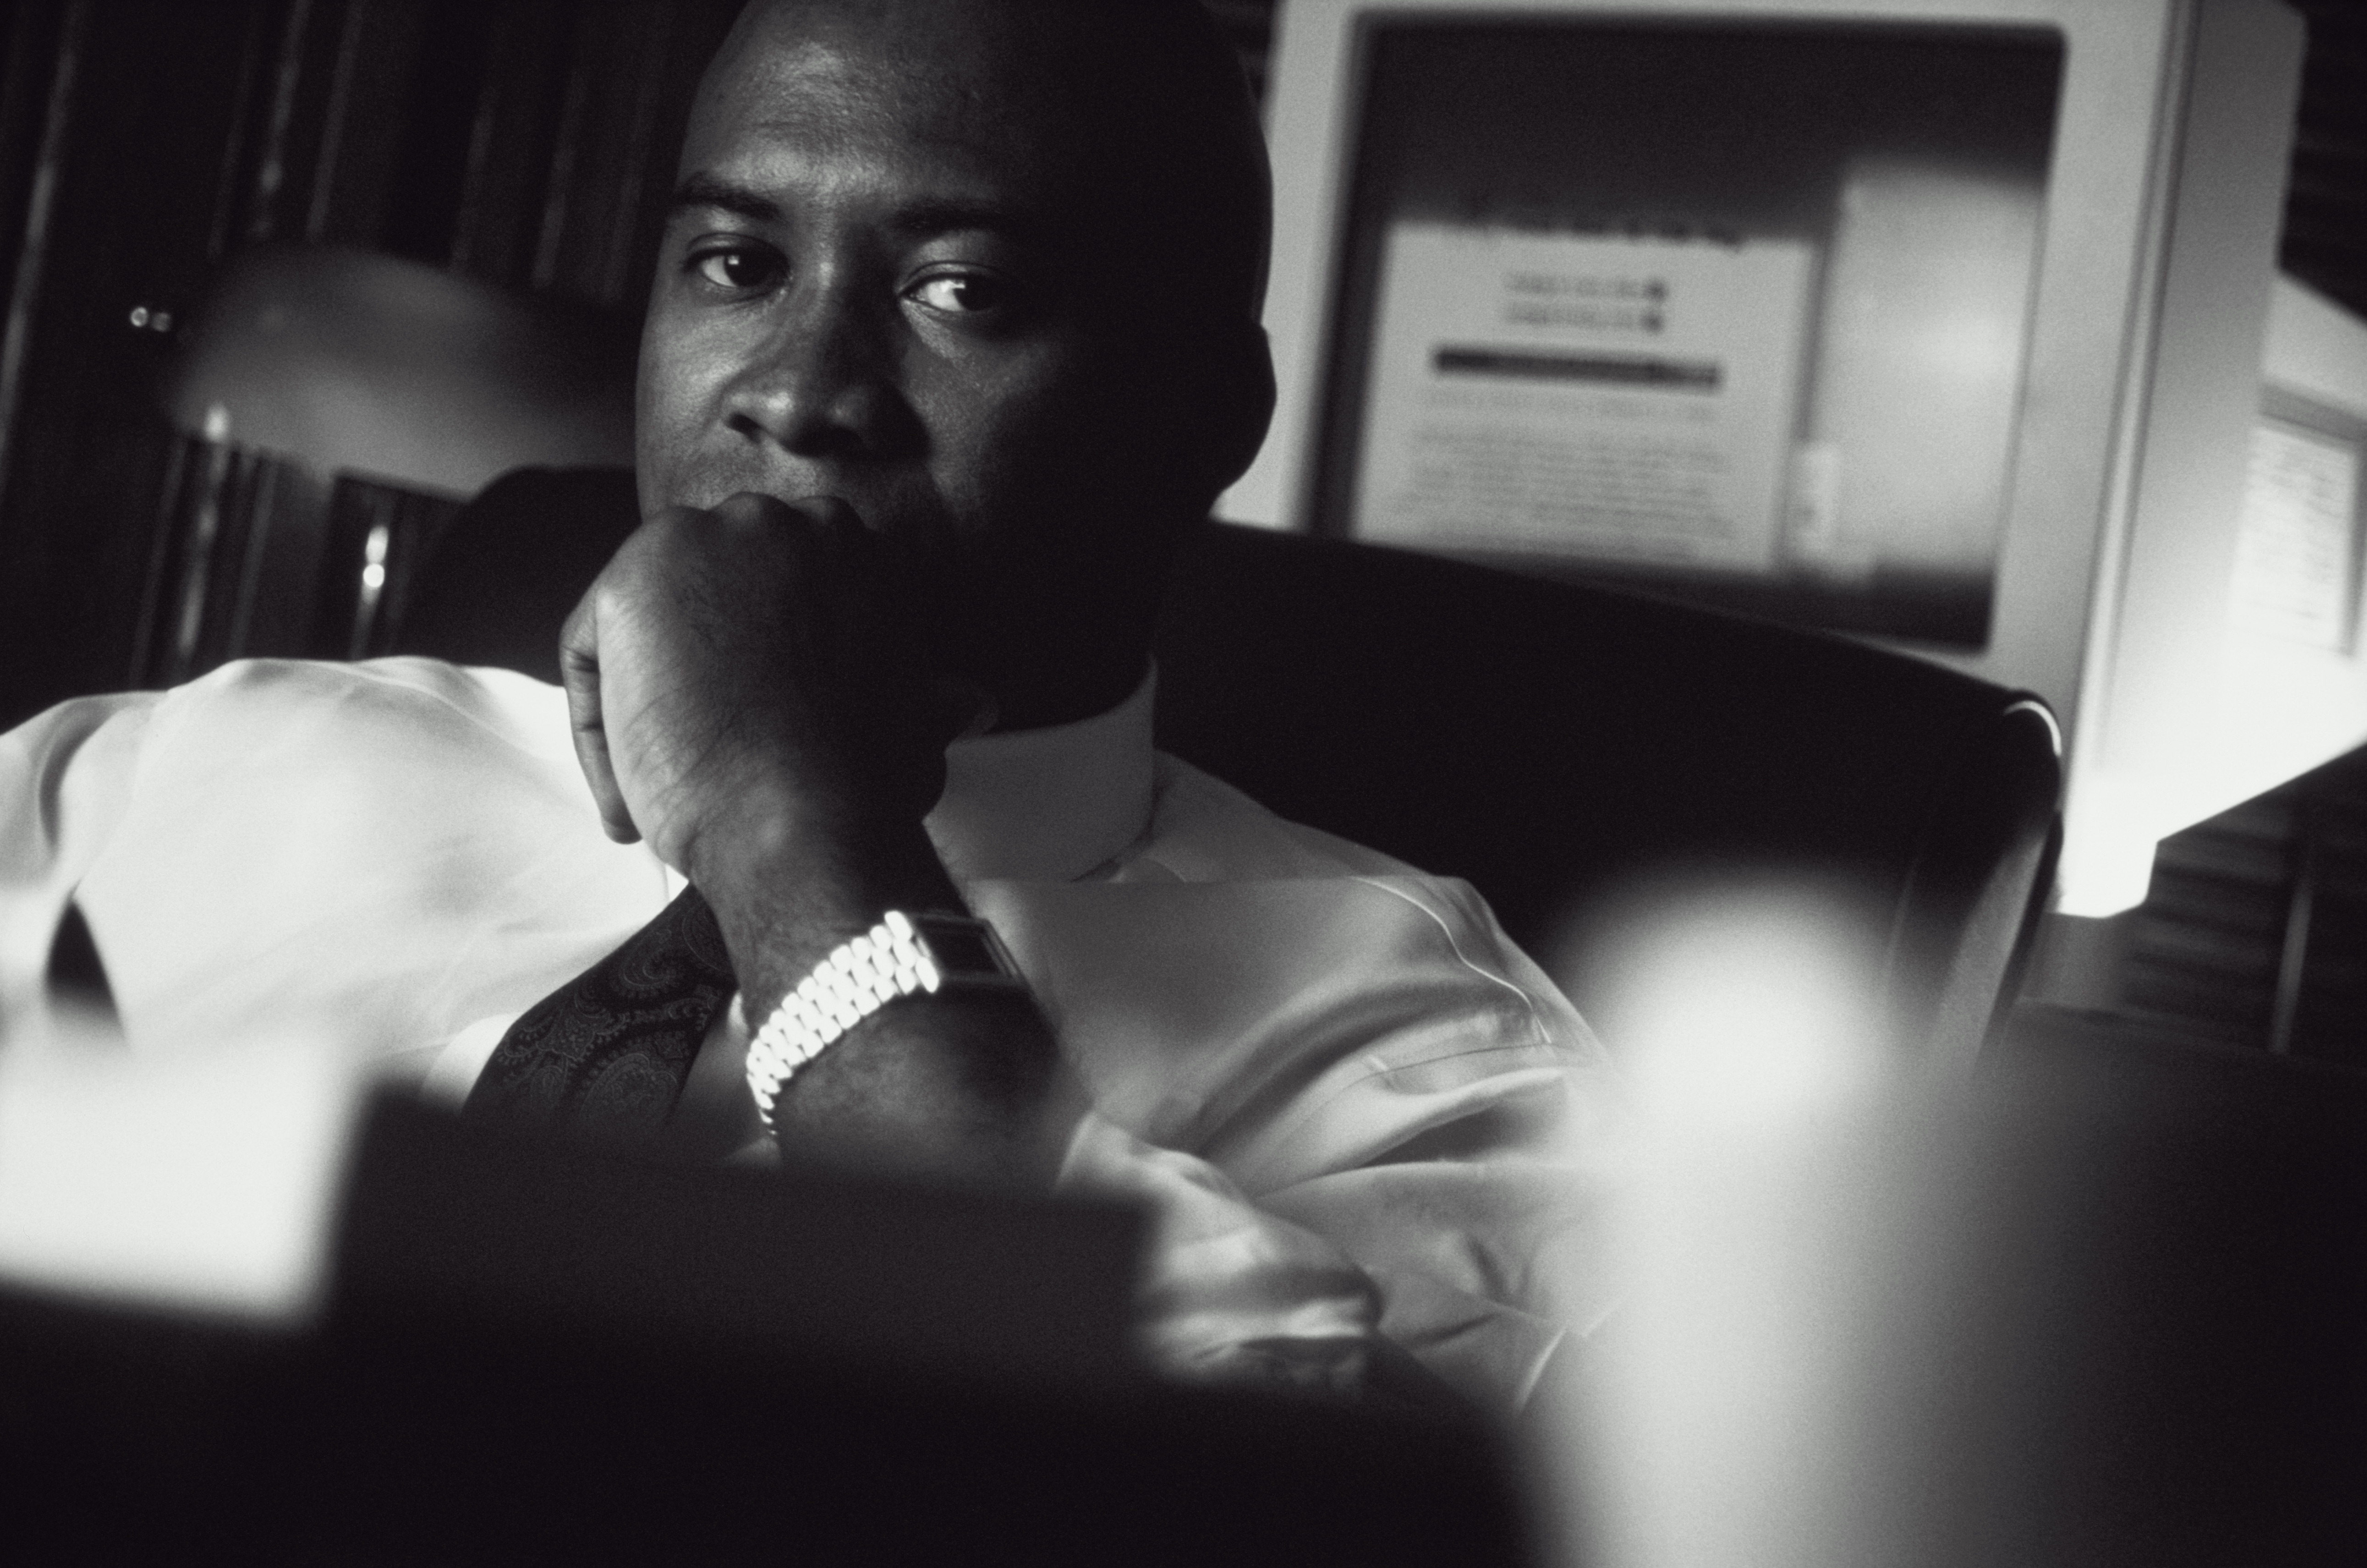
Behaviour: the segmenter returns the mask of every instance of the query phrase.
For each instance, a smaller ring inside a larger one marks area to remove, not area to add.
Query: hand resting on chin
[[[740,493],[711,509],[667,508],[627,539],[563,628],[561,660],[578,758],[612,838],[642,840],[696,886],[716,910],[753,1023],[842,942],[869,928],[887,908],[966,910],[922,824],[945,785],[944,746],[977,718],[983,695],[926,670],[894,547],[834,499],[797,502]],[[855,1026],[793,1079],[776,1111],[783,1146],[973,1177],[1041,1184],[1051,1179],[1084,1101],[1036,1007],[1024,998],[941,995],[907,998]]]

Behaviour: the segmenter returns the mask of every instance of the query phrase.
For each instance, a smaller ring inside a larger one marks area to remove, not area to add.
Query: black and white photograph
[[[2241,1568],[2367,1562],[2367,10],[2348,0],[0,0],[0,1559],[14,1563],[1478,1564],[1517,1568]]]

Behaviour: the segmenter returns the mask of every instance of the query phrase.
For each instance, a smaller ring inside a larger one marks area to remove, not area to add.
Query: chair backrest
[[[1772,894],[1766,908],[1819,920],[1862,961],[1857,971],[1897,1049],[1942,1062],[1966,1060],[1985,1043],[2012,990],[2051,872],[2060,776],[2052,717],[2036,700],[1883,650],[1608,590],[1544,581],[1376,547],[1209,524],[1182,551],[1160,640],[1160,743],[1284,814],[1477,886],[1512,936],[1550,969],[1616,1051],[1643,1007],[1630,932],[1673,908],[1701,911]],[[416,591],[397,649],[556,677],[555,632],[568,607],[637,518],[629,475],[527,471],[498,480],[455,523]]]
[[[1543,962],[1616,1051],[1648,1004],[1631,929],[1675,911],[1699,917],[1736,899],[1830,924],[1833,940],[1853,950],[1896,1047],[1942,1061],[1966,1060],[1987,1041],[2013,991],[2052,871],[2060,778],[2054,719],[2036,699],[1866,646],[1600,588],[1538,581],[1404,551],[1218,525],[1204,529],[1181,558],[1161,640],[1160,742],[1238,785],[1275,810],[1476,885],[1515,940]]]

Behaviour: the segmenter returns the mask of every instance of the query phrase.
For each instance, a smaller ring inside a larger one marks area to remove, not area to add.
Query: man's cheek
[[[695,444],[695,423],[685,416],[677,389],[657,378],[645,368],[637,398],[635,450],[647,502],[651,485],[662,487],[666,502],[688,503],[677,490],[682,468]]]

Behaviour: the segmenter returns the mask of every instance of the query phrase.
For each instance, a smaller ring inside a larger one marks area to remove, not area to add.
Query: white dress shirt
[[[1002,934],[1093,1099],[1060,1179],[1146,1201],[1154,1224],[1142,1330],[1152,1357],[1174,1371],[1343,1384],[1361,1377],[1383,1338],[1488,1404],[1517,1407],[1559,1340],[1605,1311],[1602,1212],[1611,1178],[1616,1089],[1598,1044],[1549,981],[1506,940],[1473,889],[1274,816],[1226,784],[1151,748],[1151,681],[1116,709],[1074,725],[957,741],[929,830],[965,898]],[[0,738],[0,989],[33,987],[69,899],[89,919],[134,1054],[186,1057],[266,1031],[459,1099],[514,1017],[598,959],[662,908],[682,882],[644,847],[609,842],[572,755],[562,692],[518,674],[405,658],[357,664],[243,661],[174,691],[72,700]],[[745,1025],[728,1018],[708,1033],[675,1120],[719,1156],[743,1139],[753,1111],[738,1072]]]

